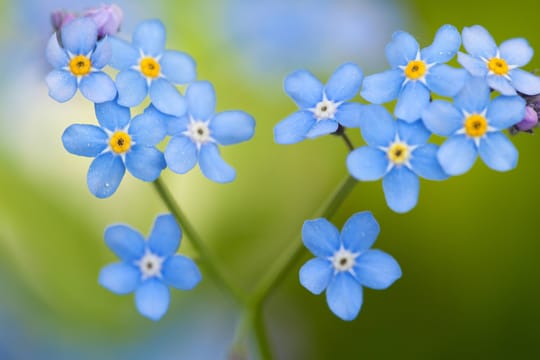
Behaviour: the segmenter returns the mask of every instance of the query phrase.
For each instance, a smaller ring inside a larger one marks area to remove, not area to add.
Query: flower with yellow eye
[[[463,45],[469,54],[459,52],[458,56],[458,60],[461,65],[474,76],[477,76],[485,78],[489,86],[504,95],[516,95],[517,92],[528,95],[535,95],[540,93],[540,78],[519,68],[525,66],[531,59],[533,55],[533,50],[525,39],[521,38],[510,39],[504,42],[498,47],[494,40],[486,29],[478,25],[470,27],[465,27],[462,32],[463,40]]]
[[[459,33],[455,27],[450,25],[444,25],[438,31],[432,44],[420,50],[417,41],[407,32],[397,32],[393,35],[392,40],[386,47],[386,57],[393,69],[380,73],[365,77],[361,95],[367,100],[376,104],[385,103],[398,98],[394,113],[397,118],[410,122],[418,120],[421,116],[422,112],[429,103],[432,92],[444,96],[455,96],[463,86],[467,76],[466,70],[453,68],[445,64],[454,57],[460,47],[461,41]]]

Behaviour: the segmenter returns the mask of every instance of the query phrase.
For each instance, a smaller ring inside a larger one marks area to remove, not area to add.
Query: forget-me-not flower
[[[121,295],[135,292],[135,305],[141,314],[153,320],[159,320],[167,311],[170,299],[169,286],[182,290],[191,290],[201,281],[201,275],[197,266],[192,260],[185,256],[175,254],[180,244],[182,233],[180,228],[171,214],[157,216],[151,232],[147,241],[138,231],[126,225],[114,225],[107,228],[104,235],[107,246],[120,258],[121,262],[111,264],[103,268],[99,275],[99,282],[102,286],[115,293]]]
[[[155,181],[166,166],[163,154],[154,146],[164,139],[166,132],[162,119],[154,114],[145,113],[137,116],[131,120],[130,109],[119,105],[114,101],[95,104],[95,112],[100,126],[84,124],[75,124],[68,127],[63,134],[62,139],[65,149],[72,154],[89,157],[95,157],[90,166],[87,176],[87,182],[90,192],[99,198],[105,198],[111,196],[117,189],[125,173],[125,168],[135,177],[144,181]]]
[[[435,134],[449,138],[441,145],[437,155],[439,161],[444,171],[450,175],[459,175],[468,171],[473,166],[478,154],[486,165],[492,169],[500,171],[507,171],[512,169],[517,165],[518,153],[515,147],[501,131],[510,127],[522,120],[524,116],[526,103],[524,99],[518,96],[499,96],[491,101],[489,85],[481,78],[474,77],[470,79],[455,99],[453,104],[442,100],[434,100],[423,114],[423,123]]]
[[[444,24],[438,31],[432,44],[420,51],[417,41],[407,32],[397,32],[393,35],[392,40],[386,47],[386,55],[392,69],[381,73],[372,75],[365,78],[361,95],[367,100],[376,104],[386,103],[397,98],[398,99],[394,112],[395,116],[408,122],[412,122],[419,119],[425,107],[429,104],[431,92],[444,96],[455,96],[463,86],[468,73],[462,69],[457,69],[444,64],[453,58],[461,44],[460,34],[454,26]]]
[[[83,95],[92,102],[99,103],[113,100],[117,92],[113,80],[100,69],[108,64],[111,58],[111,45],[107,38],[97,41],[98,35],[98,29],[94,21],[89,18],[78,18],[63,27],[60,34],[61,46],[56,33],[50,36],[46,51],[47,60],[55,68],[47,75],[46,80],[49,90],[49,95],[58,102],[64,102],[71,99],[79,88]]]
[[[325,85],[324,85],[308,71],[300,70],[291,74],[285,79],[284,86],[286,92],[296,103],[301,109],[277,124],[274,129],[274,137],[276,142],[280,144],[291,144],[299,142],[307,138],[313,138],[335,132],[340,124],[346,127],[357,127],[363,105],[356,103],[350,103],[346,102],[354,97],[359,91],[363,77],[361,69],[353,63],[345,63],[336,70]]]
[[[113,53],[110,66],[120,70],[116,78],[116,84],[118,91],[118,104],[125,106],[132,107],[141,103],[149,93],[152,104],[160,111],[169,115],[180,116],[184,115],[186,110],[186,101],[174,84],[185,84],[193,81],[196,77],[195,61],[187,54],[179,51],[165,50],[165,28],[162,22],[158,20],[147,20],[138,25],[133,34],[132,45],[115,37],[110,37]]]
[[[337,228],[327,220],[323,218],[305,221],[302,230],[302,236],[304,244],[316,257],[304,264],[300,270],[300,283],[313,294],[321,294],[326,288],[326,300],[331,311],[341,319],[349,321],[356,318],[361,308],[363,300],[363,286],[378,290],[386,289],[401,277],[402,273],[399,265],[393,257],[379,250],[370,249],[379,234],[380,229],[377,222],[370,212],[361,212],[353,215],[347,220],[340,234]]]
[[[511,39],[504,42],[498,47],[494,40],[487,30],[481,26],[476,25],[471,27],[465,27],[462,32],[463,42],[464,47],[469,54],[459,52],[458,57],[458,62],[474,76],[485,77],[490,87],[498,91],[504,95],[516,95],[516,91],[528,95],[535,95],[540,93],[540,78],[519,68],[525,66],[531,59],[533,55],[533,50],[528,43],[526,39],[520,38]]]
[[[354,150],[348,155],[347,162],[348,169],[352,176],[361,181],[372,181],[382,179],[383,190],[388,206],[394,211],[401,213],[409,211],[417,205],[419,192],[419,176],[432,180],[443,180],[448,177],[444,172],[438,162],[436,155],[438,149],[437,145],[426,143],[431,134],[420,121],[409,123],[399,120],[395,121],[385,108],[379,105],[372,105],[367,107],[362,122],[361,129],[362,135],[368,145]]]
[[[169,131],[172,136],[164,152],[167,165],[173,172],[182,174],[188,172],[198,163],[203,174],[208,178],[216,182],[225,183],[234,180],[236,174],[235,170],[222,159],[218,145],[229,145],[239,143],[250,139],[254,133],[255,121],[250,115],[242,111],[227,111],[215,114],[216,98],[212,84],[206,81],[199,81],[191,84],[186,91],[186,96],[188,107],[186,116],[180,117],[167,117],[165,121]],[[148,111],[156,114],[155,109]]]

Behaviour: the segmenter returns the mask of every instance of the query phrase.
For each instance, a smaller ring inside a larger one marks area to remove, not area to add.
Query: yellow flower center
[[[495,74],[498,75],[507,75],[509,70],[509,68],[507,62],[503,59],[494,57],[489,60],[487,64],[489,70]]]
[[[404,143],[400,142],[394,142],[387,151],[387,155],[390,161],[397,165],[400,165],[408,161],[410,157],[410,151],[408,145]]]
[[[404,71],[406,77],[412,80],[416,80],[423,77],[425,75],[426,71],[426,63],[420,60],[413,60],[409,62]]]
[[[488,125],[487,121],[485,117],[479,114],[473,114],[466,117],[464,125],[466,134],[471,137],[480,137],[484,135],[487,131]]]
[[[141,73],[147,77],[151,78],[155,78],[159,76],[160,72],[160,65],[154,58],[150,57],[146,57],[140,60],[140,69]]]
[[[120,154],[127,152],[130,149],[131,145],[131,138],[126,132],[122,131],[117,131],[110,137],[109,144],[113,152]]]
[[[69,68],[73,75],[78,76],[83,76],[88,74],[91,70],[92,65],[90,59],[87,57],[83,55],[77,55],[72,58],[69,63]]]

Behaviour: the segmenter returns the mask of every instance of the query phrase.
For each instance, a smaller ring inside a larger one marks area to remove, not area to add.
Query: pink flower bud
[[[528,105],[527,105],[525,110],[525,114],[523,120],[522,120],[514,126],[519,131],[528,131],[536,127],[539,121],[538,115],[534,108],[532,106]]]
[[[58,10],[51,13],[51,22],[53,27],[55,31],[59,31],[62,27],[76,18],[77,16],[73,13],[62,10]]]
[[[107,35],[114,35],[119,31],[121,24],[123,20],[123,13],[120,7],[114,4],[109,5],[103,5],[99,7],[86,10],[82,15],[82,16],[90,18],[95,22],[98,28],[98,38],[102,38]]]

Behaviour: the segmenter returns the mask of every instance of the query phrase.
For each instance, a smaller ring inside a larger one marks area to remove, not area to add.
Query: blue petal
[[[382,290],[387,288],[393,284],[398,279],[402,276],[402,272],[400,266],[394,258],[385,252],[378,250],[369,250],[362,254],[356,259],[356,263],[354,269],[356,280],[362,285],[377,290]]]
[[[365,107],[364,115],[361,120],[361,130],[362,136],[368,145],[374,147],[384,146],[385,147],[389,145],[395,138],[397,127],[395,121],[385,108],[379,105],[370,105]]]
[[[108,147],[108,136],[100,127],[86,124],[75,124],[69,126],[64,132],[62,136],[62,141],[65,148],[70,153],[81,156],[91,157],[95,157]]]
[[[506,136],[499,132],[494,132],[490,133],[487,133],[486,137],[482,140],[478,151],[481,158],[487,166],[494,170],[501,171],[508,171],[513,169],[517,166],[518,158],[518,152],[512,143],[506,137]]]
[[[522,120],[525,115],[525,109],[526,103],[523,98],[516,96],[499,96],[492,101],[488,107],[486,115],[490,126],[491,126],[498,130],[503,130],[512,126]]]
[[[65,50],[59,45],[58,40],[56,33],[53,33],[49,39],[47,44],[46,51],[46,57],[50,65],[54,68],[61,68],[68,64],[69,59]]]
[[[398,98],[394,113],[397,118],[410,122],[420,119],[423,111],[428,105],[430,101],[430,93],[426,86],[419,81],[411,81],[405,85]]]
[[[409,145],[420,145],[426,143],[430,136],[431,136],[431,132],[425,127],[422,121],[416,121],[412,123],[408,123],[404,121],[397,120],[397,129],[399,136],[399,140],[403,141]]]
[[[216,101],[215,90],[211,83],[207,81],[198,81],[189,85],[185,95],[187,100],[189,114],[196,120],[207,121],[215,112]]]
[[[140,55],[137,49],[127,42],[116,37],[108,37],[111,44],[112,52],[112,56],[110,60],[110,66],[116,69],[121,70],[125,70],[137,64]]]
[[[182,231],[173,215],[171,214],[164,214],[159,216],[155,219],[153,227],[148,240],[148,246],[153,253],[163,257],[168,257],[175,254],[179,246],[182,235]]]
[[[426,127],[435,134],[442,136],[449,136],[455,133],[458,129],[462,128],[464,120],[464,114],[449,102],[441,100],[434,100],[424,111],[422,115],[422,119]]]
[[[477,150],[473,140],[463,135],[457,135],[449,138],[441,145],[437,154],[437,157],[444,171],[448,174],[452,176],[460,175],[466,172],[471,168],[475,161],[477,156]]]
[[[111,152],[107,152],[96,157],[91,164],[87,176],[87,182],[90,192],[99,198],[106,198],[111,196],[117,189],[125,173],[125,166],[120,156],[113,155]]]
[[[455,103],[456,107],[469,113],[482,113],[487,107],[490,101],[490,90],[488,85],[484,79],[477,77],[471,77],[466,82],[464,86],[455,99]]]
[[[153,20],[148,20],[141,23],[137,26],[133,34],[133,45],[138,48],[142,49],[145,55],[149,55],[155,57],[159,55],[163,52],[165,45],[165,40],[166,36],[165,32],[165,28],[163,24],[160,20],[155,19]]]
[[[356,318],[361,308],[363,300],[363,293],[361,285],[355,280],[351,274],[343,272],[340,272],[332,279],[328,287],[326,294],[327,303],[331,311],[340,318],[347,321],[350,321]]]
[[[304,70],[299,70],[287,76],[284,82],[284,90],[295,102],[300,108],[305,109],[315,107],[316,104],[322,100],[323,94],[323,84],[309,72]]]
[[[345,249],[355,253],[363,251],[372,247],[378,236],[380,231],[379,225],[371,212],[365,211],[364,212],[360,212],[353,215],[348,219],[343,227],[341,234],[341,241]]]
[[[361,92],[361,96],[368,101],[375,104],[380,104],[388,102],[398,97],[402,85],[405,79],[404,72],[400,69],[393,70],[390,70],[380,73],[368,76],[365,78]]]
[[[77,18],[61,28],[61,35],[63,47],[71,53],[75,55],[87,55],[94,47],[97,40],[97,27],[94,21],[88,18],[81,17],[83,18]]]
[[[458,54],[458,61],[471,75],[476,76],[484,77],[488,74],[488,70],[486,62],[482,60],[467,54],[460,52]]]
[[[164,281],[169,285],[181,290],[191,290],[201,281],[202,277],[197,265],[190,259],[181,255],[171,257],[164,262],[162,273]]]
[[[299,278],[301,285],[305,287],[307,290],[316,295],[321,294],[327,287],[333,275],[333,266],[329,260],[318,258],[313,258],[304,264],[299,271]]]
[[[187,107],[187,101],[170,82],[162,78],[157,79],[152,81],[150,88],[150,98],[154,106],[160,111],[168,115],[178,116],[182,116],[186,113]]]
[[[459,32],[454,26],[446,24],[440,27],[435,36],[433,43],[428,47],[424,48],[421,52],[421,59],[424,60],[427,64],[438,63],[445,63],[452,59],[461,45],[461,38]]]
[[[441,167],[437,158],[438,146],[434,144],[427,144],[417,148],[413,151],[410,163],[413,171],[419,176],[431,180],[444,180],[448,178],[448,176]]]
[[[202,146],[199,155],[199,165],[202,172],[206,177],[213,181],[220,183],[225,183],[233,181],[235,178],[236,174],[235,170],[222,159],[217,145],[213,143],[207,143]]]
[[[324,217],[312,220],[306,220],[303,225],[302,230],[302,237],[304,245],[316,256],[322,258],[327,258],[333,256],[335,252],[339,250],[340,246],[339,232],[337,228],[327,220]]]
[[[361,119],[364,113],[364,111],[367,105],[362,104],[358,103],[352,103],[348,102],[342,104],[339,106],[334,118],[340,124],[345,127],[352,128],[359,128],[361,125]]]
[[[327,98],[336,102],[346,101],[351,99],[359,92],[363,77],[362,69],[353,63],[345,63],[339,67],[332,75],[328,81],[324,89]]]
[[[110,249],[125,263],[133,263],[142,258],[145,252],[145,240],[139,232],[129,226],[120,224],[121,225],[113,225],[106,228],[104,235],[105,242]]]
[[[512,83],[516,90],[524,94],[529,95],[535,95],[540,93],[540,77],[520,69],[515,69],[510,72],[510,76],[512,80]]]
[[[126,166],[129,172],[135,177],[141,180],[150,182],[156,180],[160,175],[162,170],[166,167],[166,163],[162,153],[154,147],[150,147],[137,145],[134,145],[126,155]]]
[[[164,154],[167,165],[173,172],[183,174],[189,171],[196,165],[198,158],[198,153],[197,148],[193,141],[187,137],[181,135],[172,137],[165,150]]]
[[[77,82],[76,78],[66,71],[62,70],[51,70],[46,77],[46,81],[49,91],[48,93],[50,97],[59,102],[65,102],[71,99],[75,94],[77,90]]]
[[[119,105],[115,101],[111,101],[98,104],[95,104],[95,111],[99,124],[104,128],[113,131],[124,129],[130,121],[131,117],[129,108]]]
[[[117,92],[116,86],[112,79],[106,73],[100,72],[93,72],[85,76],[81,79],[79,87],[81,92],[86,98],[95,103],[100,103],[110,101],[115,99]]]
[[[156,117],[160,118],[165,125],[166,129],[168,135],[174,136],[180,134],[187,129],[189,122],[189,116],[176,117],[164,114],[158,110],[151,104],[143,111],[150,116]]]
[[[185,53],[177,51],[165,51],[160,61],[161,71],[164,76],[173,83],[180,84],[185,84],[194,81],[196,78],[196,64],[192,57]]]
[[[304,140],[307,133],[316,122],[312,112],[308,111],[299,111],[292,114],[274,126],[274,138],[276,143],[281,144],[292,144]]]
[[[219,144],[224,145],[236,144],[250,139],[254,136],[255,120],[250,115],[242,111],[227,111],[216,114],[211,121],[209,125],[210,133],[213,138],[217,140]]]
[[[401,65],[407,65],[409,61],[414,60],[419,50],[419,46],[416,40],[407,32],[400,31],[394,33],[392,37],[392,41],[387,45],[385,50],[387,59],[392,68],[396,68]]]
[[[418,201],[419,187],[419,180],[417,175],[404,166],[395,166],[383,179],[383,189],[388,206],[394,211],[398,213],[404,213],[409,211],[415,207]]]
[[[141,276],[140,271],[133,266],[123,263],[113,263],[103,268],[100,272],[98,280],[99,284],[112,292],[120,295],[127,294],[133,291],[137,288]]]
[[[337,130],[339,125],[337,121],[329,119],[327,120],[323,120],[316,122],[312,128],[310,129],[306,135],[306,138],[315,138],[323,135],[327,135],[332,133],[336,131]]]
[[[146,146],[154,146],[161,142],[166,137],[166,129],[161,117],[157,113],[152,114],[152,113],[145,112],[133,118],[129,127],[129,133],[136,144]]]
[[[500,92],[503,95],[510,96],[517,95],[516,91],[515,91],[514,87],[508,79],[503,76],[497,75],[488,75],[487,80],[488,85],[493,89]],[[510,73],[512,74],[515,70],[520,70],[516,69]]]
[[[462,39],[464,48],[466,49],[468,53],[475,57],[489,59],[497,55],[497,46],[495,42],[492,37],[486,29],[478,25],[470,27],[464,27],[462,34]]]
[[[499,48],[500,53],[500,57],[504,59],[508,64],[508,65],[521,67],[529,63],[532,58],[534,52],[532,48],[529,44],[527,40],[522,38],[514,38],[506,41],[502,43]]]
[[[376,148],[365,146],[354,150],[347,156],[347,166],[349,171],[352,176],[359,180],[366,181],[372,181],[380,179],[385,175],[388,168],[389,161],[386,153]]]
[[[430,68],[426,76],[426,83],[431,91],[439,95],[451,97],[456,96],[463,87],[468,77],[467,72],[463,69],[459,69],[448,66],[444,64],[439,64]]]
[[[170,295],[169,290],[166,285],[155,279],[149,279],[138,288],[135,293],[135,301],[137,309],[142,315],[156,321],[160,319],[167,311],[170,300]]]
[[[107,65],[110,61],[112,54],[112,48],[108,38],[104,38],[98,42],[95,49],[92,54],[90,58],[92,66],[91,68],[100,69]]]
[[[140,72],[130,69],[119,72],[116,78],[116,84],[118,91],[118,96],[117,103],[123,106],[132,107],[139,105],[144,100],[148,93],[148,88],[146,80],[141,74]]]

